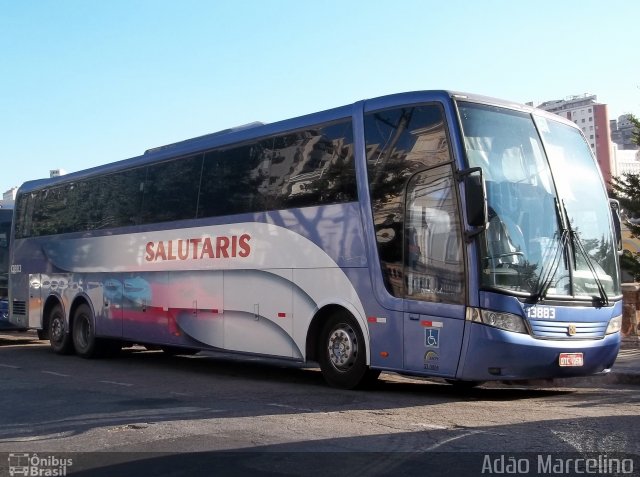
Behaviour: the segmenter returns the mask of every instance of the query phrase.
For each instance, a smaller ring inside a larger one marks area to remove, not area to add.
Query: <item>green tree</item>
[[[619,201],[623,212],[624,224],[629,230],[633,238],[640,239],[640,174],[634,173],[626,173],[619,177],[612,177],[610,195]],[[621,265],[622,269],[629,273],[636,281],[640,281],[640,253],[632,253],[625,250],[621,258]],[[632,134],[632,139],[635,144],[640,146],[640,120],[632,115],[629,119],[634,126],[634,131]]]

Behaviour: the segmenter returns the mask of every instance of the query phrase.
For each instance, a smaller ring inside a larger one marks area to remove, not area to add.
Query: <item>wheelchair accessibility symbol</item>
[[[425,328],[425,346],[433,348],[439,348],[439,334],[440,330],[436,328]]]

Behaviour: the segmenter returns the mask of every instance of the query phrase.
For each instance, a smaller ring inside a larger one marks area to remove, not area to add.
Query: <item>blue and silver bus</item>
[[[529,107],[480,96],[442,91],[427,91],[390,95],[272,124],[254,123],[146,151],[141,156],[50,179],[27,182],[19,188],[13,231],[10,284],[11,320],[47,334],[54,352],[93,357],[135,342],[175,353],[217,350],[318,363],[328,384],[351,389],[375,379],[381,371],[442,378],[466,386],[485,381],[570,377],[606,372],[614,363],[619,347],[622,309],[616,228],[602,177],[585,137],[570,121]]]

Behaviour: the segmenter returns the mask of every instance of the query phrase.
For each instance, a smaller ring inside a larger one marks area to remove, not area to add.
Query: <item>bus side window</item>
[[[386,288],[392,296],[401,297],[405,294],[406,279],[403,280],[403,250],[407,245],[404,234],[411,227],[404,222],[409,219],[405,215],[405,193],[407,185],[416,172],[442,164],[450,162],[451,158],[443,111],[441,105],[434,103],[411,107],[395,108],[371,112],[365,115],[365,135],[368,179],[370,188],[372,214],[376,233],[377,250]]]
[[[357,199],[352,127],[350,121],[344,121],[314,129],[304,130],[275,137],[269,183],[269,210],[313,206],[353,201]]]
[[[198,199],[198,188],[202,166],[202,153],[149,166],[147,171],[142,202],[141,223],[152,223],[176,220],[195,219]]]
[[[409,298],[428,301],[454,303],[464,303],[464,267],[462,249],[461,228],[451,166],[444,165],[416,174],[407,185],[405,248],[405,295]]]

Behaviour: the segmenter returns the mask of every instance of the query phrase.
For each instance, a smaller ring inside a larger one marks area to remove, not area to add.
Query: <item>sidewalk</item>
[[[624,384],[635,384],[640,385],[640,341],[639,337],[628,337],[622,339],[621,349],[610,373],[604,377],[605,381],[609,383]]]

